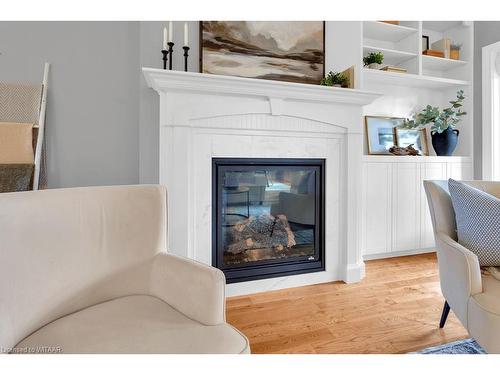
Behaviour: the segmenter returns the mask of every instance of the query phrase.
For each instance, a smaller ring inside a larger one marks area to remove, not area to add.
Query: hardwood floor
[[[230,298],[227,302],[227,321],[246,334],[250,341],[252,353],[406,353],[468,337],[467,333],[451,311],[444,329],[438,329],[440,316],[444,301],[440,291],[435,253],[370,261],[366,261],[366,277],[362,282],[354,284],[338,282],[301,287]]]

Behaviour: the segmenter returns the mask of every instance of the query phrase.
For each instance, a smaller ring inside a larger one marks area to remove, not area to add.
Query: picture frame
[[[397,117],[377,116],[365,116],[365,130],[368,154],[373,155],[393,155],[389,152],[389,148],[396,145],[395,128],[402,125],[405,119]]]
[[[430,46],[430,41],[429,36],[422,35],[422,51],[424,51],[429,50]]]
[[[325,75],[325,21],[199,21],[199,73],[205,73],[274,80],[298,83],[318,84]],[[289,28],[290,32],[279,32],[279,27]],[[270,23],[267,30],[263,23]],[[244,25],[259,23],[258,28],[253,25]],[[239,32],[230,32],[234,28]],[[243,38],[240,42],[237,37]]]
[[[402,147],[406,147],[412,143],[414,148],[420,151],[421,155],[425,156],[429,156],[429,149],[427,139],[427,133],[426,129],[405,129],[396,127],[394,128],[395,134],[395,141],[397,146]]]

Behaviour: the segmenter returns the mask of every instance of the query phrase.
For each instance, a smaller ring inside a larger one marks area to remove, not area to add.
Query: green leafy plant
[[[370,64],[374,63],[381,64],[383,63],[384,57],[383,53],[379,52],[373,52],[371,53],[370,53],[366,56],[363,59],[364,66],[370,65]]]
[[[404,121],[403,128],[412,129],[418,128],[419,129],[425,127],[427,124],[432,123],[431,131],[435,131],[442,134],[450,126],[453,130],[460,120],[462,115],[466,115],[466,112],[462,111],[463,101],[465,98],[463,90],[459,90],[457,93],[457,99],[449,102],[452,106],[442,109],[444,110],[439,110],[439,108],[428,105],[412,119],[408,119]]]
[[[349,77],[345,73],[339,72],[333,72],[331,71],[320,81],[320,85],[327,86],[339,85],[342,87],[348,87],[349,83]]]

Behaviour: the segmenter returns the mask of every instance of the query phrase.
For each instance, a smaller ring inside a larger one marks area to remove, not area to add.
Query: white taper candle
[[[188,24],[186,21],[184,24],[184,46],[188,46]]]
[[[163,48],[161,49],[166,50],[168,49],[167,41],[168,43],[168,34],[167,29],[168,28],[164,27],[163,32]]]
[[[171,42],[173,41],[173,23],[171,20],[169,23],[169,31],[168,35],[169,37],[168,41]]]

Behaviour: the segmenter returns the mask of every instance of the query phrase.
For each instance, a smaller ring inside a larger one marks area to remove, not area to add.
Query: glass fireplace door
[[[306,271],[311,263],[322,261],[323,189],[323,161],[306,159],[214,159],[214,253],[214,265],[226,272],[226,277],[238,274],[247,279],[266,277],[286,272],[290,265],[295,273],[300,273],[300,263],[304,263]]]

